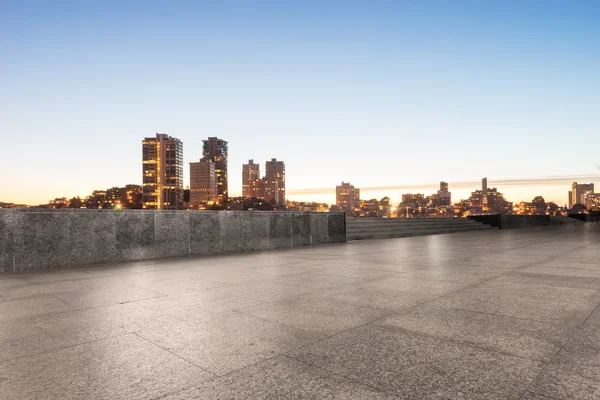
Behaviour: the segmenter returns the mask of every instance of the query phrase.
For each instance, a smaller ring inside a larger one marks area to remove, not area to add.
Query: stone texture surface
[[[169,393],[183,390],[197,385],[203,381],[212,377],[209,373],[135,335],[127,335],[67,348],[30,357],[16,359],[0,364],[0,399],[138,399],[155,398]]]
[[[123,210],[51,210],[29,209],[24,210],[0,209],[0,272],[31,270],[62,267],[74,267],[102,263],[220,254],[306,246],[313,244],[345,243],[344,215],[340,213],[324,213],[320,214],[299,212],[179,211]]]
[[[0,398],[13,399],[407,399],[600,399],[600,286],[597,279],[600,268],[600,224],[524,229],[520,230],[491,230],[425,237],[347,243],[249,253],[103,264],[76,269],[0,274]],[[220,213],[211,212],[198,219],[189,213],[190,234],[207,235],[211,227],[219,227]],[[258,229],[244,228],[248,234],[264,229],[270,239],[284,234],[258,218]],[[314,226],[329,228],[330,215],[310,216],[310,229],[314,244]],[[152,240],[168,243],[184,238],[164,236],[154,228]],[[200,253],[220,244],[220,240],[207,244],[192,240]],[[151,253],[152,246],[138,246],[133,240],[127,249]],[[141,234],[123,226],[124,238]],[[93,253],[95,248],[82,243],[80,248]],[[293,227],[293,216],[281,220]],[[308,222],[300,217],[299,227]]]

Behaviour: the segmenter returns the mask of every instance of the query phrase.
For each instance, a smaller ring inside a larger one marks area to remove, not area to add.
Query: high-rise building
[[[284,205],[286,193],[285,190],[285,165],[283,161],[278,161],[275,157],[266,162],[265,175],[265,199],[273,205]]]
[[[342,184],[336,187],[336,205],[343,211],[347,214],[353,215],[355,209],[358,209],[360,206],[360,189],[355,187],[349,183],[343,181]]]
[[[481,206],[483,211],[487,211],[489,210],[488,197],[488,192],[487,177],[486,177],[482,179],[481,204]]]
[[[437,193],[438,200],[439,206],[450,206],[451,204],[451,194],[448,190],[448,183],[446,182],[440,182],[440,189]]]
[[[215,169],[218,204],[226,205],[228,198],[228,142],[216,137],[209,137],[207,140],[203,140],[203,157],[215,163]]]
[[[247,164],[243,164],[242,179],[242,196],[248,198],[258,197],[258,187],[260,184],[260,168],[259,164],[255,164],[251,158]]]
[[[594,183],[584,184],[579,184],[576,182],[572,182],[572,200],[573,204],[580,204],[585,206],[586,202],[586,195],[594,193]]]
[[[573,193],[572,191],[568,191],[568,207],[569,209],[572,208],[573,204]]]
[[[159,209],[174,210],[183,208],[183,144],[180,140],[162,133],[157,133],[155,137],[151,137],[145,138],[142,142],[142,159],[143,179],[142,196],[143,208],[161,210]]]
[[[204,158],[197,162],[190,163],[190,204],[192,208],[196,208],[203,203],[210,203],[216,201],[217,197],[217,187],[215,167],[215,163],[208,159]]]

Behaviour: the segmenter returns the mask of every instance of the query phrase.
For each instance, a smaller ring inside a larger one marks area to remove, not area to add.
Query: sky
[[[363,198],[390,196],[396,202],[404,192],[433,191],[440,180],[449,182],[455,202],[477,188],[463,183],[478,183],[484,176],[512,201],[529,200],[539,194],[565,205],[570,181],[580,177],[600,187],[600,99],[600,2],[594,1],[282,1],[18,1],[0,0],[0,201],[37,204],[59,197],[85,196],[93,190],[141,182],[141,140],[161,131],[184,141],[185,183],[189,175],[189,163],[202,157],[202,140],[214,135],[229,141],[230,194],[241,195],[241,164],[252,158],[262,166],[273,157],[286,162],[288,199],[335,202],[335,186],[344,180],[362,188]],[[560,183],[537,179],[562,176]]]

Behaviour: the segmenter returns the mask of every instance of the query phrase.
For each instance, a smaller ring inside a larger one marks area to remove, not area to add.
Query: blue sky
[[[214,135],[230,141],[230,192],[241,193],[241,164],[251,158],[262,164],[273,156],[286,162],[288,189],[331,188],[331,194],[287,197],[333,202],[335,185],[344,180],[363,187],[419,185],[438,182],[475,181],[486,175],[489,180],[554,176],[600,175],[594,164],[600,164],[600,2],[587,1],[540,2],[436,1],[292,2],[230,1],[208,2],[186,1],[1,1],[0,24],[0,179],[0,201],[39,203],[58,196],[86,195],[94,189],[141,182],[141,139],[163,131],[184,141],[185,178],[188,174],[188,163],[201,157],[202,139]],[[538,193],[564,205],[568,186],[499,187],[512,201],[529,200]],[[469,194],[464,190],[454,192],[454,200]],[[386,193],[399,200],[400,193]],[[386,195],[373,192],[364,197]]]

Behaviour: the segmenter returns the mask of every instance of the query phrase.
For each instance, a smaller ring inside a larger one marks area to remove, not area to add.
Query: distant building
[[[215,165],[215,170],[217,190],[218,203],[226,206],[228,199],[228,142],[216,137],[209,137],[207,140],[203,140],[203,157],[212,161]]]
[[[329,212],[329,205],[325,203],[307,202],[288,201],[286,203],[286,209],[289,211],[295,211],[318,212]]]
[[[211,204],[217,200],[217,187],[215,167],[215,163],[208,159],[204,158],[197,162],[190,163],[190,198],[189,202],[191,208],[198,208],[202,204]]]
[[[569,209],[572,208],[573,204],[573,193],[572,191],[568,191],[568,207]]]
[[[600,193],[591,193],[586,196],[586,201],[585,205],[587,210],[589,210],[600,211]]]
[[[242,175],[242,196],[246,198],[250,198],[257,197],[257,187],[260,183],[258,182],[261,180],[260,175],[260,168],[259,164],[255,164],[252,159],[248,161],[248,164],[243,164]]]
[[[499,214],[512,213],[513,205],[511,202],[506,201],[502,193],[498,192],[496,188],[488,188],[487,178],[482,178],[482,189],[472,192],[468,200],[461,202],[461,208],[465,208],[471,215],[476,214],[494,214],[501,213]]]
[[[576,182],[572,182],[572,203],[571,208],[575,204],[581,204],[585,206],[586,202],[586,195],[594,193],[594,183],[584,184],[579,184]]]
[[[278,161],[275,157],[266,162],[265,175],[265,199],[273,205],[284,205],[286,193],[285,184],[285,165],[283,161]]]
[[[380,204],[377,199],[372,199],[368,200],[360,200],[360,211],[359,216],[364,217],[378,217],[380,212],[379,208]]]
[[[159,209],[174,210],[183,208],[183,143],[178,139],[161,133],[157,133],[155,138],[145,138],[142,142],[143,191],[142,196],[143,208],[161,210]]]
[[[437,195],[437,205],[442,206],[449,206],[452,204],[451,201],[451,194],[448,190],[448,183],[446,182],[440,182],[440,190],[438,190]]]
[[[336,187],[336,206],[342,211],[349,215],[353,215],[355,210],[360,207],[360,189],[356,188],[352,185],[350,183],[342,182],[342,184]]]
[[[416,193],[418,194],[412,194],[408,193],[410,194],[403,194],[402,197],[402,202],[404,203],[415,202],[419,202],[423,201],[425,197],[424,194]]]

